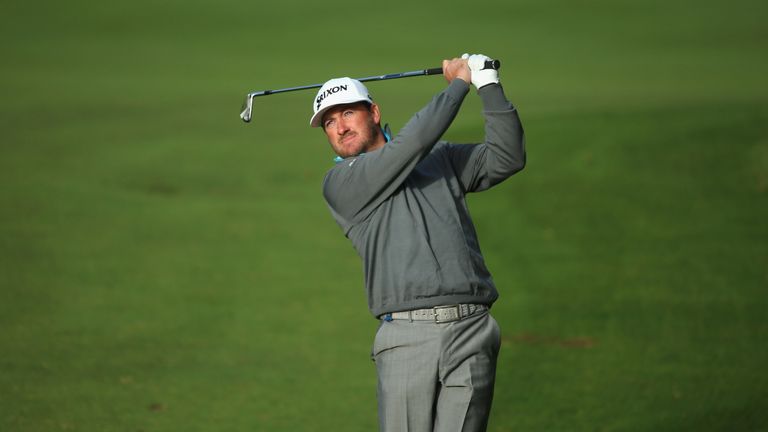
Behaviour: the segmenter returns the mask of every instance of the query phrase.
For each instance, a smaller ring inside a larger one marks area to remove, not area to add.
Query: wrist
[[[456,76],[454,80],[457,79],[458,79],[469,85],[470,83],[471,85],[471,76],[467,75],[466,77],[464,76]]]
[[[446,90],[447,94],[456,99],[460,100],[464,98],[469,92],[470,84],[460,79],[454,79],[449,85]]]

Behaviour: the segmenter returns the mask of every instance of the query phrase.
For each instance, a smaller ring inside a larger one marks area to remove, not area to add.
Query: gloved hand
[[[484,69],[486,60],[492,60],[488,57],[481,54],[476,54],[470,55],[466,53],[462,55],[462,59],[466,59],[471,72],[471,82],[478,90],[486,85],[494,83],[499,83],[498,71],[495,69]]]

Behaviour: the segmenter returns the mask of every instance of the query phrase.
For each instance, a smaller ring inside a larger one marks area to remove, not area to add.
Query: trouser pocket
[[[371,360],[375,362],[375,357],[378,352],[380,352],[380,343],[381,335],[384,331],[384,327],[388,324],[384,321],[381,321],[375,333],[372,346],[370,356]]]

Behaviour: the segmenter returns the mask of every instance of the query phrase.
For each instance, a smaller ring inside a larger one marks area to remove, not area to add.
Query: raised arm
[[[498,70],[483,67],[490,58],[483,55],[471,55],[465,54],[462,58],[466,59],[471,72],[471,82],[477,88],[483,104],[483,114],[485,118],[485,138],[483,143],[476,145],[450,145],[446,147],[458,178],[466,193],[484,190],[500,182],[524,168],[526,162],[524,133],[519,117],[515,108],[505,95],[499,81]]]
[[[495,83],[482,87],[478,92],[483,104],[483,114],[485,118],[485,137],[484,142],[477,144],[451,145],[447,147],[454,169],[461,184],[466,192],[475,192],[485,190],[509,177],[524,168],[526,160],[524,132],[517,112],[512,103],[508,101],[500,85]]]

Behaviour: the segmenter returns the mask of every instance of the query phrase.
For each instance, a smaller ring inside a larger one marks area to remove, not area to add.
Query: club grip
[[[490,59],[485,61],[484,69],[493,69],[497,70],[500,69],[500,61],[498,60]],[[424,72],[425,75],[436,75],[444,73],[442,67],[437,67],[439,68],[434,68],[426,69]]]
[[[500,60],[490,59],[485,61],[485,64],[483,69],[494,69],[496,70],[500,69]]]

